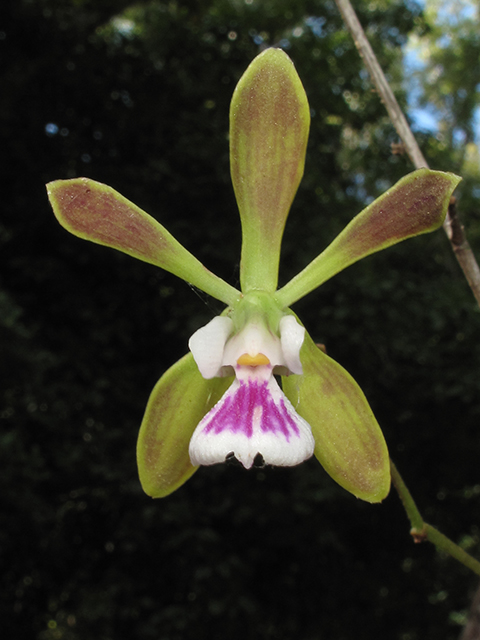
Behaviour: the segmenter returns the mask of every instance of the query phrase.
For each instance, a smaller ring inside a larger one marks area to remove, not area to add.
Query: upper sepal
[[[379,502],[387,496],[390,486],[390,469],[388,451],[382,432],[363,393],[355,381],[340,365],[330,358],[315,345],[307,333],[300,354],[303,367],[303,376],[292,375],[282,379],[283,390],[298,413],[310,424],[315,441],[315,455],[324,468],[336,482],[357,497],[369,502]]]
[[[240,295],[238,291],[208,270],[188,251],[157,221],[141,209],[110,187],[86,178],[78,178],[69,180],[59,180],[47,184],[47,193],[54,212],[60,224],[73,234],[84,239],[117,249],[139,259],[156,265],[176,275],[216,298],[228,304],[233,303]]]
[[[243,293],[255,288],[273,292],[277,286],[280,245],[288,213],[303,173],[310,120],[308,101],[301,82],[290,58],[280,49],[271,48],[264,51],[253,60],[238,83],[232,98],[230,110],[230,153],[231,175],[242,223],[242,248],[240,278]]]
[[[197,425],[222,396],[232,382],[232,378],[216,378],[208,381],[202,377],[191,354],[187,354],[169,369],[159,380],[151,393],[140,429],[137,446],[137,459],[140,481],[145,492],[153,498],[165,497],[181,486],[198,469],[191,464],[188,452],[190,439]]]
[[[442,225],[446,215],[451,195],[462,178],[450,173],[420,169],[407,175],[355,217],[325,250],[276,294],[276,299],[282,306],[287,307],[345,268],[364,257],[388,247],[408,238],[435,230]]]

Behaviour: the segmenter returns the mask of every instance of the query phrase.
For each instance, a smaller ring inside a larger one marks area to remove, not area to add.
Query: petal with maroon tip
[[[241,288],[244,293],[255,288],[274,292],[277,286],[280,245],[288,213],[302,176],[310,121],[308,101],[303,87],[291,60],[282,50],[271,48],[256,57],[240,79],[232,98],[230,110],[230,159],[232,180],[241,218],[243,239],[240,272]]]
[[[297,412],[310,424],[315,441],[315,455],[330,476],[339,484],[357,497],[370,502],[379,502],[385,498],[390,489],[390,471],[388,450],[381,430],[361,389],[349,374],[337,363],[320,350],[307,333],[301,351],[303,376],[294,375],[282,378],[283,390]]]
[[[187,354],[167,371],[156,384],[150,396],[140,430],[137,445],[137,459],[140,481],[145,492],[153,498],[165,497],[181,486],[197,470],[190,462],[188,451],[190,439],[197,425],[203,417],[218,401],[232,382],[232,378],[217,378],[206,381],[200,374],[191,354]]]
[[[227,304],[231,304],[241,295],[238,291],[208,270],[189,252],[159,223],[155,219],[110,187],[86,178],[52,181],[47,186],[48,196],[56,217],[62,226],[78,237],[113,248],[139,259],[161,267]]]
[[[435,230],[443,223],[447,212],[450,197],[461,178],[451,173],[421,169],[411,173],[403,178],[354,218],[329,246],[302,271],[276,293],[275,298],[284,308],[289,306],[356,261],[408,238]]]

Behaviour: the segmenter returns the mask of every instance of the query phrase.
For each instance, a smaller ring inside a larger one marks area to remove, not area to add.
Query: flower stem
[[[439,549],[440,549],[459,561],[478,575],[480,575],[480,562],[474,558],[460,547],[454,543],[447,537],[431,525],[425,523],[426,531],[426,537],[431,542]]]
[[[393,462],[390,459],[392,482],[399,495],[411,524],[411,534],[417,544],[427,539],[435,546],[457,560],[478,575],[480,575],[480,562],[478,561],[434,527],[424,521],[407,487]]]
[[[400,497],[412,527],[412,532],[419,533],[423,531],[424,526],[424,522],[422,517],[407,487],[392,460],[390,458],[390,463],[392,482]]]

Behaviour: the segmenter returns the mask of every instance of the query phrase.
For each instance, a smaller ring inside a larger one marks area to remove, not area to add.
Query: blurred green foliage
[[[0,11],[0,123],[5,163],[2,173],[0,331],[2,508],[0,512],[1,593],[0,616],[4,636],[18,640],[165,640],[261,638],[316,640],[457,638],[475,577],[427,545],[414,546],[408,535],[408,523],[394,492],[380,507],[361,503],[333,484],[313,459],[299,468],[245,471],[228,465],[200,470],[186,486],[164,501],[152,501],[140,491],[135,464],[135,439],[150,390],[161,373],[185,352],[189,335],[222,309],[167,273],[68,235],[53,219],[43,185],[50,180],[84,175],[109,184],[154,215],[213,271],[237,285],[240,231],[228,168],[228,108],[234,85],[250,61],[265,46],[280,43],[294,60],[309,97],[313,117],[305,175],[287,225],[281,275],[283,283],[316,255],[366,203],[411,169],[406,158],[390,155],[390,143],[398,141],[332,0],[149,0],[135,5],[125,0],[5,0]],[[479,313],[442,232],[410,241],[360,262],[299,303],[296,308],[311,333],[360,382],[384,430],[391,453],[426,518],[474,554],[479,555]],[[357,1],[363,24],[400,100],[405,104],[401,49],[410,33],[425,34],[426,24],[418,5],[410,0]],[[458,169],[458,150],[425,133],[420,140],[434,168]],[[475,248],[479,248],[478,198],[470,188],[465,198],[466,223]],[[468,56],[466,48],[450,55]]]

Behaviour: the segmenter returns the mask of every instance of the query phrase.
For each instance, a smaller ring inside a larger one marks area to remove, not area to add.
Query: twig
[[[408,489],[393,462],[390,461],[391,468],[392,482],[400,497],[411,524],[411,534],[415,542],[419,543],[427,540],[434,544],[437,548],[445,552],[449,555],[480,576],[480,562],[478,561],[434,527],[424,521]]]
[[[353,38],[356,46],[371,76],[374,83],[409,157],[416,168],[429,167],[383,72],[352,6],[349,0],[336,0],[336,3]],[[444,228],[453,250],[476,300],[480,307],[480,269],[468,242],[463,228],[456,214],[452,215],[450,208],[445,221]]]
[[[480,587],[479,587],[474,597],[469,614],[468,620],[466,625],[461,636],[460,635],[460,640],[480,640]]]
[[[457,214],[456,203],[456,198],[452,196],[449,206],[446,220],[444,224],[444,228],[451,243],[454,252],[463,270],[470,287],[479,305],[480,305],[480,268],[466,238],[464,228],[459,219]]]

